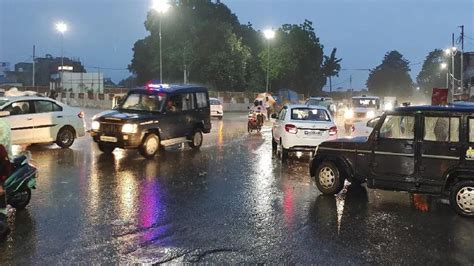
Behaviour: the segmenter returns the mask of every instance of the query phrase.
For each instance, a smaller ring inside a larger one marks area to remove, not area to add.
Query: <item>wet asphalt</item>
[[[443,199],[432,197],[374,190],[348,185],[342,193],[336,196],[323,196],[311,182],[308,171],[308,154],[292,156],[285,166],[271,150],[271,133],[268,124],[261,133],[247,134],[245,114],[228,113],[223,121],[213,120],[212,132],[206,135],[201,151],[194,151],[187,147],[172,147],[152,160],[146,160],[135,151],[116,150],[112,156],[101,154],[89,136],[77,140],[71,149],[60,149],[54,145],[35,145],[28,147],[39,170],[38,189],[34,190],[30,206],[9,218],[13,231],[5,242],[0,243],[0,265],[11,264],[129,263],[202,263],[207,262],[252,263],[351,264],[455,264],[472,265],[474,261],[474,221],[456,215]],[[89,110],[88,115],[97,111]]]

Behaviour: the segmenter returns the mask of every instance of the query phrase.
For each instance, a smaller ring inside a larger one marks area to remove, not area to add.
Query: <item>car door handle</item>
[[[27,118],[28,122],[29,121],[33,120],[33,118]]]
[[[448,150],[452,151],[456,151],[457,149],[457,147],[452,146],[448,148],[450,149]]]
[[[407,143],[403,146],[407,149],[413,149],[413,144],[409,144]]]
[[[63,116],[57,116],[57,118],[63,118]]]

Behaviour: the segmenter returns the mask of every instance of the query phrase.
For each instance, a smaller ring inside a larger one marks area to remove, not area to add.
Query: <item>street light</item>
[[[449,86],[449,73],[448,64],[443,62],[443,63],[440,64],[440,66],[442,70],[446,69],[447,70],[446,75],[446,88],[450,87]]]
[[[63,47],[63,42],[64,34],[68,29],[68,27],[66,23],[61,21],[55,24],[56,30],[60,33],[61,37],[61,77],[60,75],[61,83],[61,89],[62,89],[64,85],[63,84],[64,66]]]
[[[163,80],[162,71],[162,25],[161,18],[162,20],[162,15],[168,11],[171,6],[167,1],[168,0],[153,0],[152,7],[152,9],[156,11],[159,15],[159,45],[160,65],[160,83],[164,84]]]
[[[271,29],[268,29],[263,31],[265,39],[267,40],[267,66],[266,85],[266,90],[267,94],[269,90],[269,78],[270,60],[270,40],[274,38],[275,36],[275,31]]]

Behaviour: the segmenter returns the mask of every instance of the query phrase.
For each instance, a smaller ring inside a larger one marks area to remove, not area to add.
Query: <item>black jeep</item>
[[[152,158],[162,147],[186,142],[193,148],[199,149],[203,140],[203,133],[209,133],[211,129],[209,97],[207,89],[202,87],[148,84],[145,88],[131,90],[126,96],[113,110],[100,113],[93,118],[91,135],[101,151],[105,153],[110,153],[116,148],[133,149],[137,148],[144,157]]]
[[[367,126],[374,128],[369,137],[344,138],[325,142],[320,144],[310,165],[310,173],[320,191],[325,194],[337,194],[342,188],[346,179],[353,183],[360,183],[367,182],[368,188],[403,191],[449,196],[451,205],[459,214],[469,217],[474,217],[474,107],[467,105],[450,105],[448,106],[414,106],[398,108],[368,122]]]

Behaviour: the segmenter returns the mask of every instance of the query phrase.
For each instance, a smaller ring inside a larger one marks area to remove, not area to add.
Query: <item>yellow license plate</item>
[[[100,136],[100,140],[104,142],[115,142],[113,143],[117,142],[117,138],[116,137],[106,136]]]

